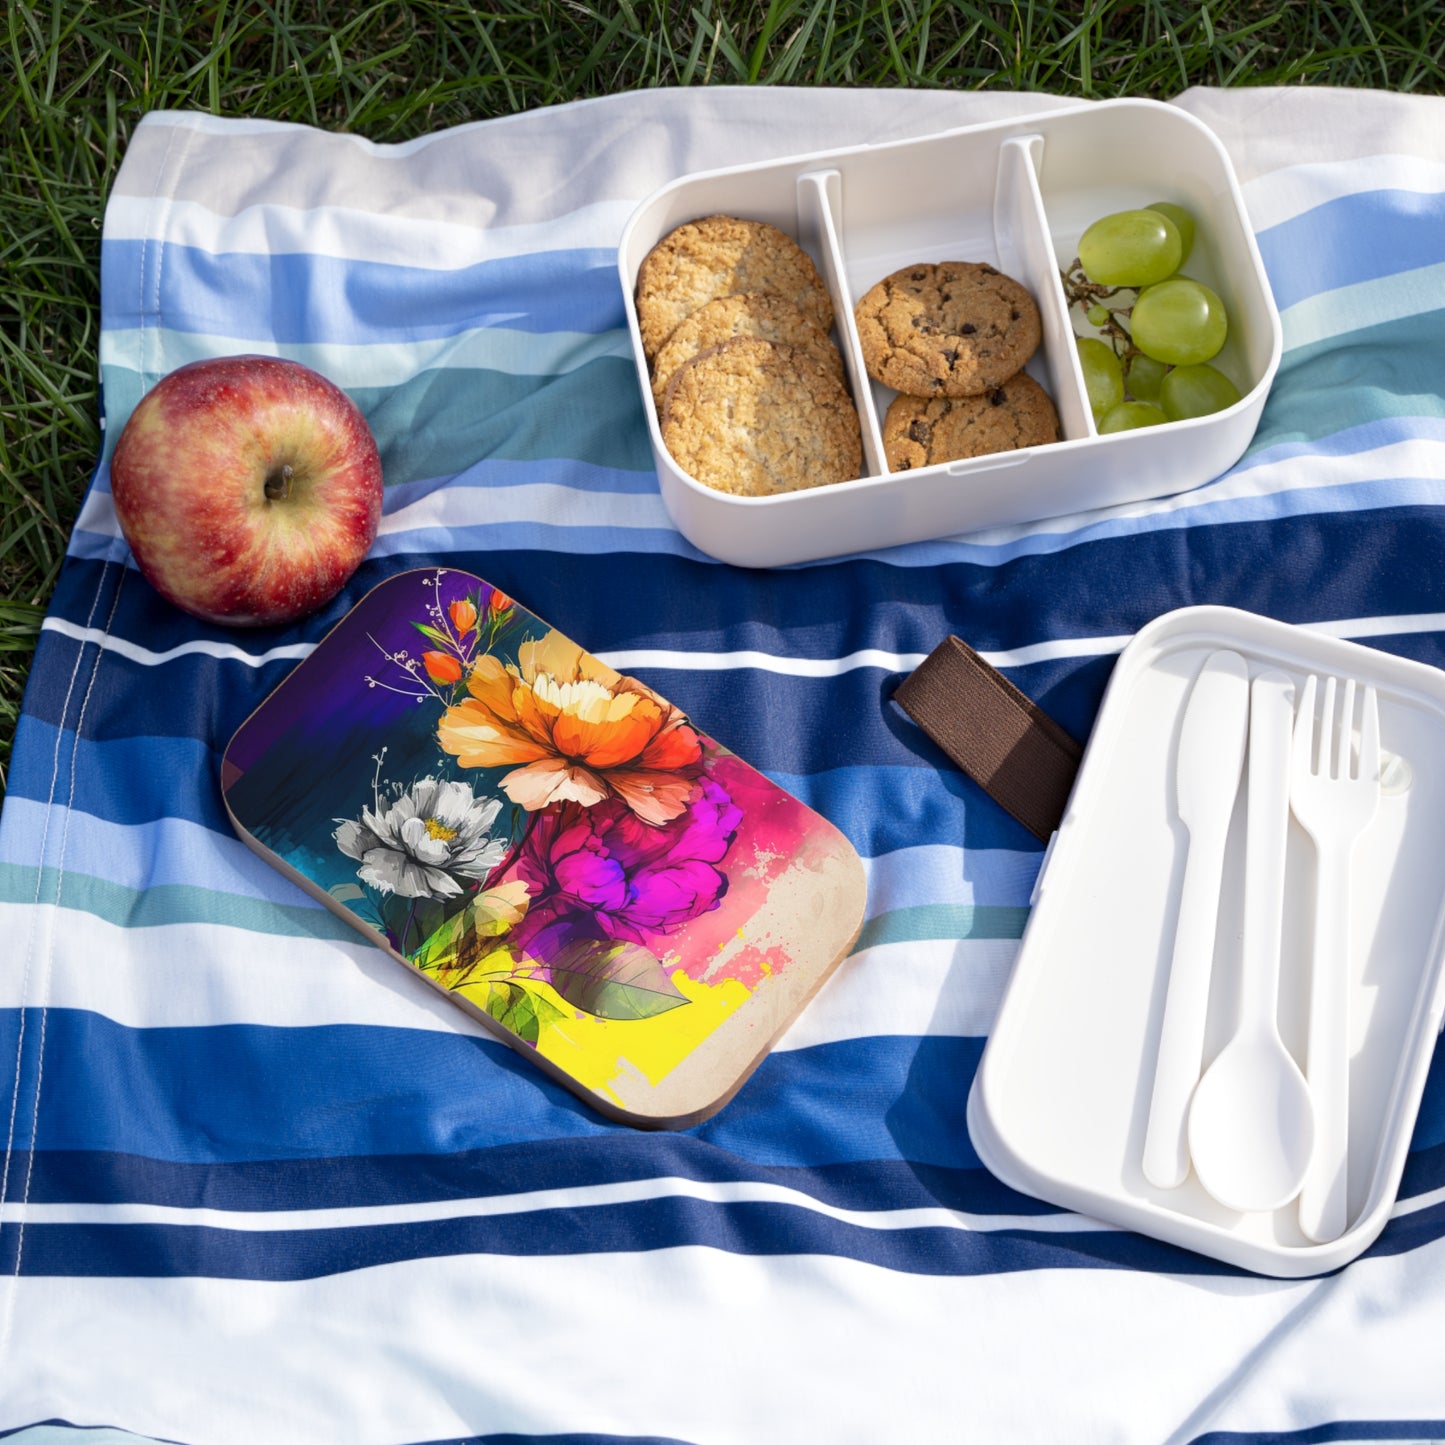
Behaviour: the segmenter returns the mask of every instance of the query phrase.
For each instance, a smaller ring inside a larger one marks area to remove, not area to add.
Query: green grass
[[[151,108],[186,108],[315,124],[391,143],[449,125],[617,91],[660,85],[759,84],[1027,89],[1091,98],[1129,94],[1168,98],[1190,85],[1317,84],[1445,93],[1445,8],[1435,0],[1267,0],[1230,4],[1177,0],[980,4],[941,0],[775,0],[771,3],[554,0],[394,0],[352,5],[306,0],[206,0],[196,4],[8,0],[0,51],[0,634],[0,800],[25,678],[71,526],[99,446],[97,368],[99,237],[106,194],[135,124]]]

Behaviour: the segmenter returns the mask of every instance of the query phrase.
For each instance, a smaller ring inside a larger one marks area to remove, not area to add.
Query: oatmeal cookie
[[[884,450],[890,472],[909,470],[944,462],[1058,441],[1059,429],[1055,407],[1046,392],[1029,376],[1022,372],[980,396],[959,398],[941,397],[929,399],[901,394],[890,404],[883,425]]]
[[[845,373],[841,353],[815,318],[785,297],[769,292],[743,292],[711,300],[682,321],[659,350],[653,366],[652,387],[655,402],[661,411],[667,386],[679,366],[707,349],[738,336],[749,335],[803,350],[816,357],[842,382]]]
[[[1041,326],[1037,305],[1024,286],[988,265],[961,261],[908,266],[879,281],[860,299],[854,312],[868,375],[901,393],[921,397],[982,395],[1021,370],[1040,344]]]
[[[828,368],[804,351],[746,335],[723,342],[682,365],[668,384],[661,433],[671,455],[682,469],[703,484],[734,495],[761,496],[818,486],[858,476],[862,460],[860,425],[848,390]]]
[[[740,292],[765,291],[784,296],[816,319],[826,333],[835,319],[828,292],[812,260],[790,236],[765,222],[715,215],[681,225],[664,237],[644,259],[638,271],[636,290],[637,315],[645,352],[650,362],[678,325],[689,315],[717,297]]]

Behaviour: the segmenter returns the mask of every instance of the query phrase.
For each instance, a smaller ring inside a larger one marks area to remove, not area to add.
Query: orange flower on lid
[[[477,625],[478,613],[475,604],[464,598],[459,598],[451,603],[448,610],[453,625],[459,637],[463,637]]]
[[[434,682],[445,685],[454,683],[461,678],[463,669],[459,660],[450,654],[434,651],[429,651],[422,654],[422,662],[428,674]]]
[[[502,591],[494,589],[491,594],[488,605],[491,614],[496,615],[511,609],[514,605],[514,600]]]
[[[438,743],[465,767],[512,767],[500,782],[511,801],[532,812],[560,800],[591,805],[616,796],[642,821],[659,825],[678,816],[685,808],[700,770],[702,744],[682,713],[633,679],[624,678],[554,631],[518,649],[518,665],[506,666],[492,656],[481,657],[467,676],[468,698],[446,710],[438,728]]]

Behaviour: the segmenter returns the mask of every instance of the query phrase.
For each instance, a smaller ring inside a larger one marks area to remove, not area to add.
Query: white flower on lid
[[[363,808],[360,820],[341,821],[333,836],[341,852],[361,862],[357,877],[384,892],[406,897],[452,898],[464,891],[462,881],[482,880],[507,855],[507,840],[493,838],[490,831],[503,805],[496,797],[476,798],[469,783],[427,777],[398,793],[388,807],[377,794],[375,809]]]

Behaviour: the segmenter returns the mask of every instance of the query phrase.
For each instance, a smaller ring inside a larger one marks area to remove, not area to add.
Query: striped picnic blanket
[[[1330,1278],[1267,1281],[1014,1194],[982,1169],[964,1125],[967,1091],[1024,923],[1042,850],[884,700],[947,632],[965,637],[1078,737],[1086,737],[1116,652],[1141,625],[1174,606],[1223,602],[1445,664],[1445,101],[1333,90],[1188,91],[1176,103],[1214,127],[1234,159],[1285,325],[1284,359],[1253,447],[1226,477],[1169,500],[764,573],[706,559],[674,531],[658,497],[615,267],[617,236],[639,198],[686,171],[1005,118],[1068,103],[1048,96],[721,89],[635,94],[467,126],[394,147],[272,123],[155,113],[136,130],[104,216],[101,350],[107,449],[143,390],[182,361],[238,350],[283,354],[322,369],[358,400],[379,439],[388,487],[382,535],[356,579],[325,612],[290,630],[242,635],[199,624],[160,601],[127,561],[100,460],[47,618],[21,719],[0,833],[0,1430],[21,1441],[372,1442],[1060,1442],[1415,1440],[1445,1435],[1445,1065],[1432,1073],[1394,1218],[1368,1254]],[[614,1127],[554,1085],[247,851],[220,804],[218,762],[230,734],[363,593],[396,571],[435,564],[475,571],[614,665],[645,680],[847,833],[868,866],[868,917],[855,951],[735,1099],[709,1122],[677,1135]]]

